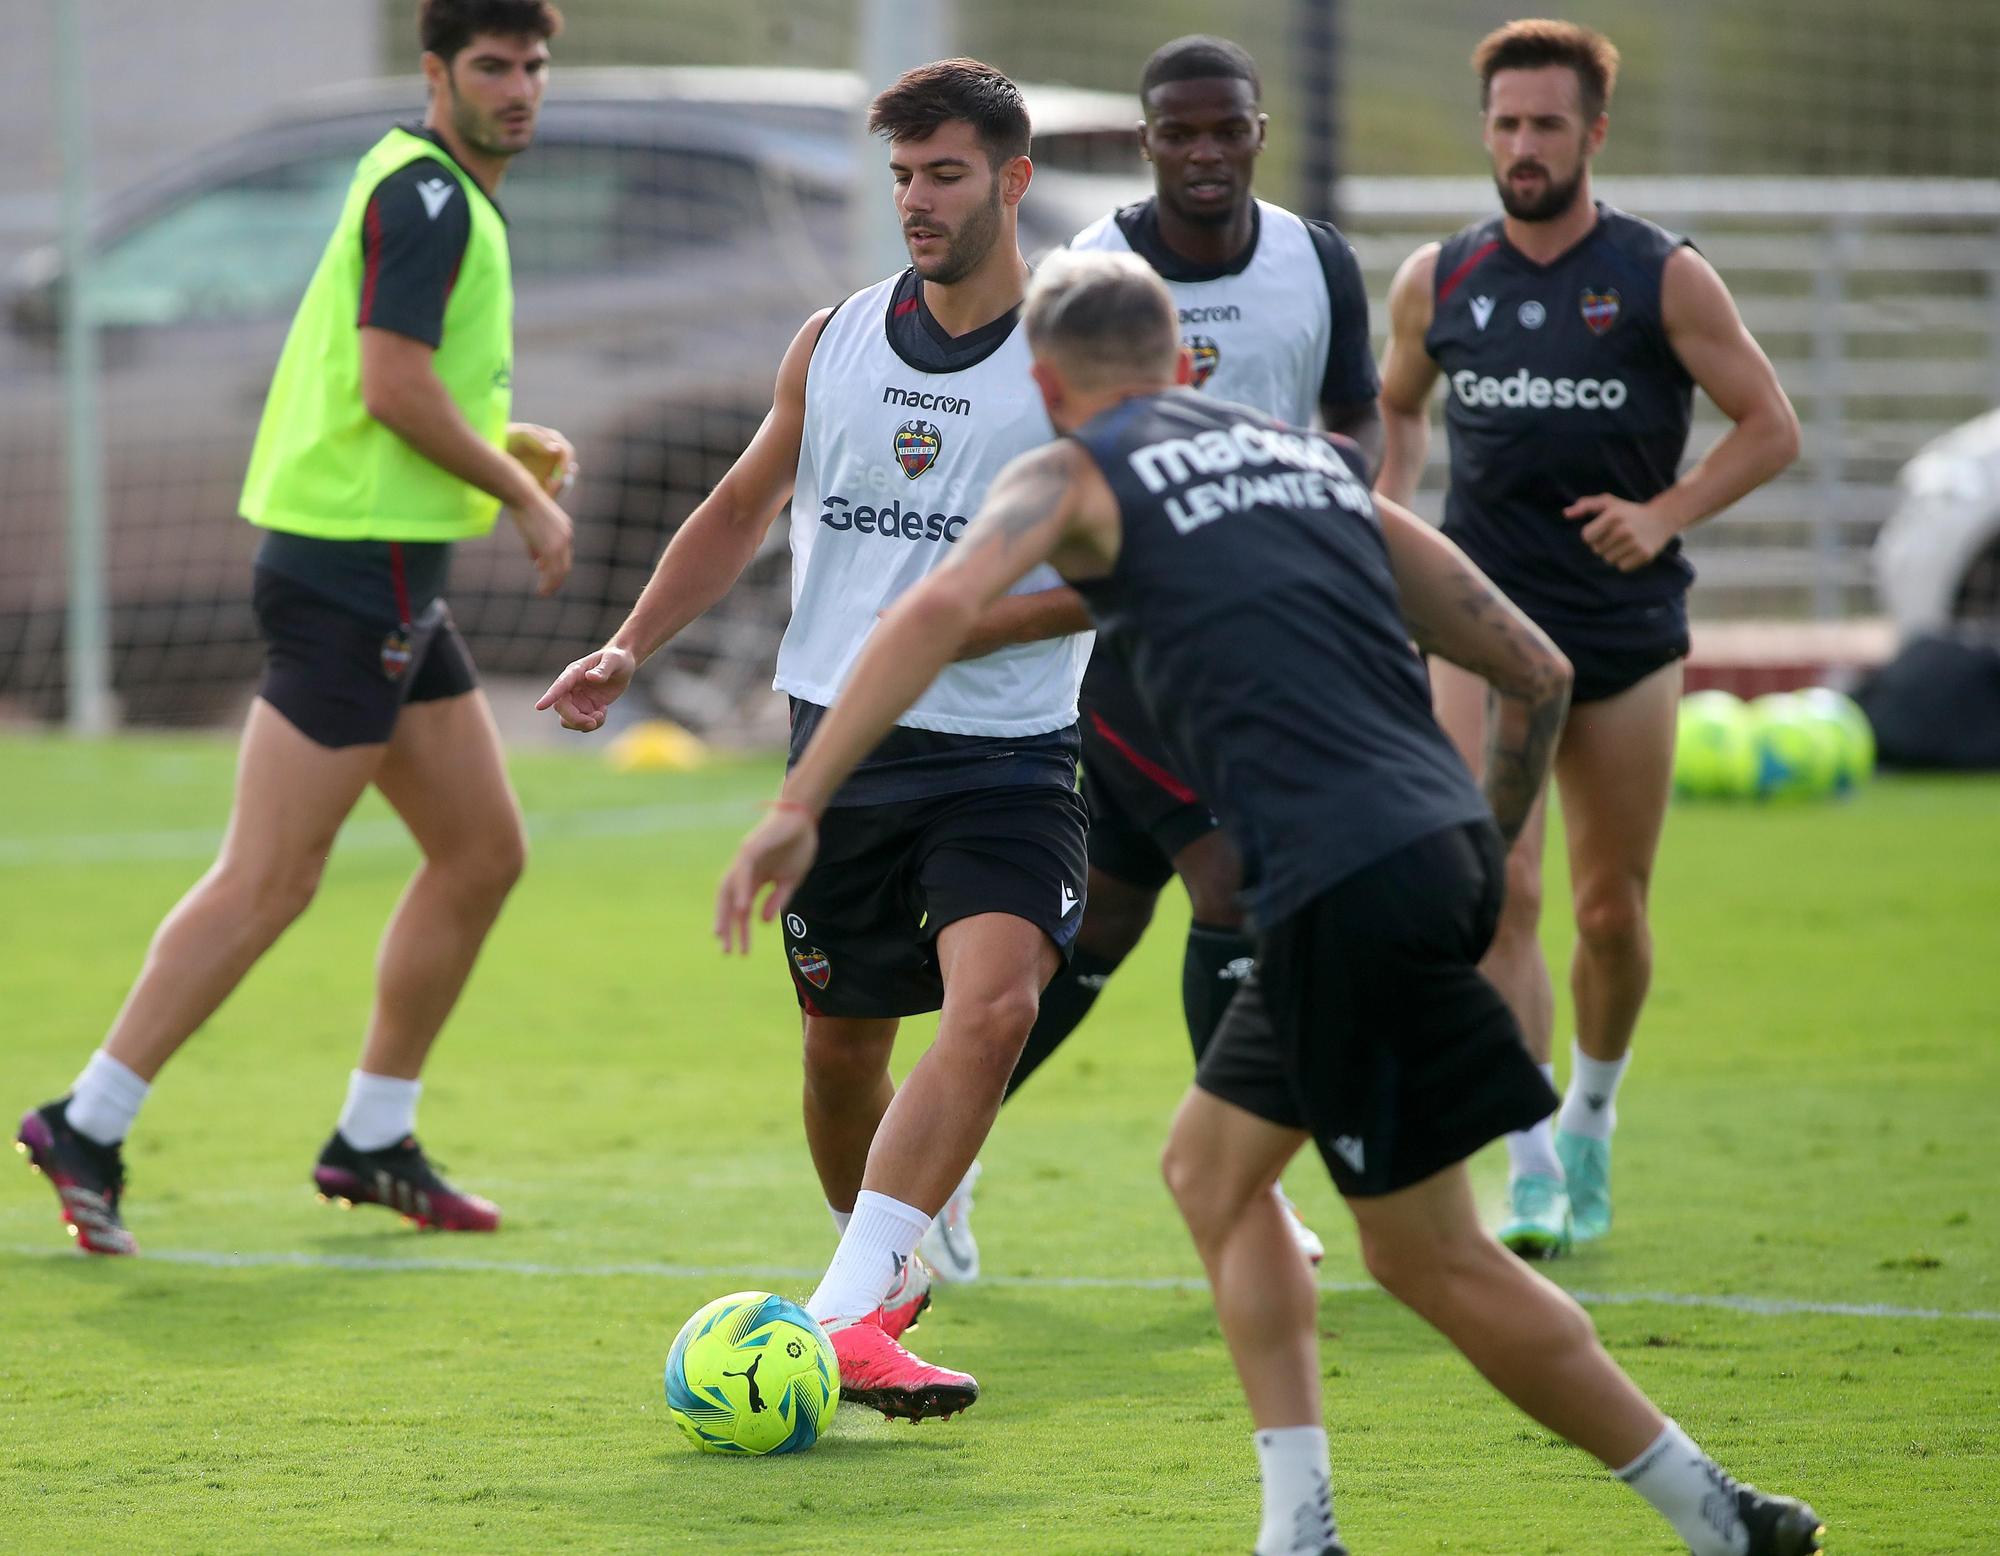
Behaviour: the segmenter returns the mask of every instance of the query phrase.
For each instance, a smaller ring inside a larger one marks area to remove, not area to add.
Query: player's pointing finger
[[[545,711],[557,705],[559,699],[565,698],[569,689],[573,667],[556,678],[540,697],[535,705],[537,711]],[[567,716],[567,709],[562,710]]]

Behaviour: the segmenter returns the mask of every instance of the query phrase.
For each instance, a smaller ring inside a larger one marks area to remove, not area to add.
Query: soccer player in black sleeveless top
[[[1014,461],[996,481],[958,552],[886,613],[766,819],[745,841],[719,889],[716,928],[726,948],[747,950],[753,907],[772,922],[813,863],[821,813],[838,786],[965,642],[985,608],[1037,565],[1050,562],[1083,593],[1106,643],[1123,657],[1173,755],[1213,805],[1245,858],[1259,957],[1205,1055],[1166,1145],[1165,1174],[1201,1255],[1255,1424],[1265,1499],[1257,1556],[1338,1556],[1316,1343],[1317,1291],[1269,1187],[1310,1139],[1354,1214],[1368,1268],[1529,1415],[1593,1453],[1664,1514],[1697,1556],[1798,1556],[1820,1548],[1812,1510],[1732,1482],[1621,1373],[1572,1299],[1504,1250],[1478,1222],[1464,1160],[1485,1143],[1546,1113],[1555,1102],[1503,1000],[1476,969],[1499,914],[1505,841],[1518,836],[1545,780],[1569,695],[1570,668],[1551,642],[1448,542],[1394,503],[1376,503],[1330,439],[1191,392],[1170,294],[1135,255],[1058,255],[1030,287],[1025,325],[1051,421],[1069,436]],[[1412,641],[1488,681],[1498,709],[1483,794],[1435,721]]]
[[[1780,472],[1797,455],[1798,423],[1776,376],[1711,266],[1683,238],[1592,199],[1589,163],[1604,141],[1618,55],[1607,39],[1566,22],[1522,21],[1490,34],[1473,56],[1482,84],[1486,144],[1505,213],[1412,254],[1391,286],[1391,338],[1383,366],[1386,451],[1379,491],[1406,503],[1424,462],[1429,392],[1442,375],[1451,468],[1444,529],[1560,646],[1576,666],[1575,704],[1555,760],[1568,844],[1577,939],[1571,977],[1578,1027],[1569,1086],[1560,1114],[1510,1138],[1510,1212],[1500,1238],[1523,1256],[1554,1256],[1609,1229],[1613,1102],[1651,976],[1646,897],[1669,792],[1692,572],[1677,537]],[[1506,909],[1485,967],[1520,1019],[1532,1053],[1552,1079],[1553,992],[1537,934],[1545,811],[1540,803],[1509,859]],[[1435,676],[1438,716],[1476,771],[1483,743],[1484,688],[1443,664]],[[1699,462],[1681,474],[1697,384],[1735,425]]]
[[[1254,58],[1230,40],[1201,34],[1170,40],[1147,58],[1140,86],[1139,149],[1152,170],[1154,194],[1111,215],[1071,239],[1079,251],[1130,247],[1170,284],[1195,359],[1197,386],[1212,396],[1266,411],[1295,425],[1320,424],[1355,441],[1372,466],[1381,453],[1379,387],[1368,325],[1368,300],[1352,245],[1329,223],[1303,220],[1257,197],[1253,185],[1267,126]],[[1115,653],[1094,654],[1080,690],[1081,790],[1089,811],[1089,889],[1074,954],[1043,992],[1035,1023],[1006,1089],[1009,1100],[1083,1021],[1111,976],[1132,954],[1152,921],[1163,887],[1178,875],[1191,911],[1181,970],[1182,1011],[1197,1063],[1253,960],[1253,940],[1241,917],[1242,863],[1209,805],[1175,767]],[[920,1246],[926,1261],[950,1280],[977,1276],[976,1244],[965,1221],[969,1193],[954,1202]],[[1319,1239],[1285,1199],[1289,1223],[1306,1256],[1317,1263],[1325,1252]],[[1002,602],[989,628],[1010,625],[1020,598]],[[970,1268],[954,1255],[961,1245],[975,1250]],[[974,633],[981,648],[998,634]]]

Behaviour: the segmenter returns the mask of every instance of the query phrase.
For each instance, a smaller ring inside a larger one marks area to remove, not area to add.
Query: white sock
[[[1554,1150],[1551,1119],[1545,1118],[1526,1130],[1510,1134],[1506,1138],[1510,1169],[1510,1182],[1525,1175],[1536,1174],[1562,1179],[1564,1174]],[[1538,1066],[1554,1088],[1554,1066],[1550,1063]]]
[[[835,1225],[837,1236],[844,1236],[853,1216],[853,1211],[842,1211],[832,1206],[829,1201],[828,1209]]]
[[[1689,1546],[1693,1556],[1745,1556],[1750,1536],[1737,1513],[1734,1498],[1723,1494],[1723,1473],[1675,1423],[1668,1419],[1659,1437],[1631,1464],[1615,1473],[1665,1517]]]
[[[1263,1489],[1263,1516],[1254,1556],[1320,1556],[1336,1539],[1330,1484],[1328,1440],[1323,1426],[1297,1426],[1257,1431],[1254,1435]]]
[[[358,1069],[352,1072],[346,1100],[338,1121],[339,1133],[358,1151],[377,1151],[395,1144],[414,1132],[417,1106],[422,1087],[421,1081],[372,1074]]]
[[[872,1314],[898,1279],[931,1221],[929,1214],[883,1194],[862,1190],[828,1269],[805,1307],[817,1321],[837,1327]]]
[[[72,1095],[65,1114],[71,1128],[103,1146],[117,1145],[124,1140],[151,1086],[131,1069],[101,1049],[93,1053],[72,1087]]]
[[[1570,1084],[1557,1119],[1558,1127],[1566,1132],[1601,1140],[1609,1140],[1616,1123],[1615,1097],[1630,1055],[1609,1061],[1593,1059],[1573,1045],[1573,1064]]]

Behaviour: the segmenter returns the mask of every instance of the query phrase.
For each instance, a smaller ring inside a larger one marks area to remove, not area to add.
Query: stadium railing
[[[1600,198],[1687,234],[1718,268],[1798,408],[1804,431],[1802,456],[1790,472],[1691,534],[1688,549],[1702,576],[1692,598],[1698,617],[1835,621],[1875,613],[1867,550],[1896,503],[1896,472],[1930,438],[2000,403],[2000,180],[1605,177],[1596,184]],[[1411,249],[1494,210],[1492,185],[1481,178],[1349,178],[1340,185],[1339,209],[1367,274],[1379,333],[1389,277]],[[1420,504],[1435,518],[1442,493],[1444,441],[1434,437]],[[1724,429],[1712,406],[1698,394],[1690,457],[1697,457]]]

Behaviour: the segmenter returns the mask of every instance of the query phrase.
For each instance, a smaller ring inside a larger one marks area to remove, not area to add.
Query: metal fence
[[[1875,611],[1866,549],[1894,503],[1897,469],[1931,437],[2000,402],[2000,181],[1912,176],[1988,170],[2000,129],[2000,7],[1987,0],[1909,0],[1892,16],[1860,0],[1691,1],[1668,12],[1635,0],[1579,0],[1565,12],[1614,34],[1627,58],[1599,192],[1685,232],[1716,262],[1797,403],[1807,432],[1804,458],[1786,475],[1694,534],[1697,612],[1710,618],[1845,619]],[[1341,143],[1350,169],[1337,203],[1367,268],[1378,330],[1392,268],[1413,248],[1493,209],[1486,179],[1433,174],[1480,168],[1467,51],[1509,11],[1503,0],[1406,0],[1394,8],[1316,0],[1017,0],[1003,8],[946,0],[744,0],[722,12],[698,0],[568,0],[554,104],[581,85],[582,63],[853,64],[879,80],[897,46],[977,51],[1028,81],[1103,88],[1077,111],[1115,127],[1069,168],[1051,160],[1034,199],[1048,223],[1071,223],[1146,188],[1124,136],[1141,61],[1165,37],[1200,27],[1237,36],[1263,60],[1273,135],[1260,183],[1275,199],[1312,204],[1302,44],[1314,22],[1337,39]],[[512,556],[468,546],[453,593],[468,619],[514,622],[504,646],[538,669],[628,597],[658,546],[755,425],[777,341],[839,285],[822,261],[843,251],[813,224],[845,208],[857,232],[895,239],[875,186],[841,166],[837,134],[802,164],[761,168],[762,207],[800,214],[787,245],[766,225],[741,239],[747,256],[782,249],[769,300],[733,314],[717,361],[693,349],[716,325],[700,267],[664,259],[661,285],[634,271],[560,270],[574,244],[550,244],[546,273],[524,283],[520,359],[524,414],[600,423],[584,513],[597,599],[524,607]],[[123,209],[186,176],[224,211],[254,195],[257,229],[293,228],[309,259],[327,222],[306,209],[325,194],[301,144],[331,110],[306,88],[412,64],[414,0],[340,0],[301,21],[250,0],[0,0],[17,43],[0,117],[12,155],[0,184],[0,256],[49,235],[65,148],[94,152],[100,203]],[[174,277],[135,239],[123,275],[147,300],[179,284],[201,307],[171,319],[112,321],[100,342],[106,437],[107,647],[129,715],[173,721],[230,716],[257,663],[233,492],[289,302],[232,320],[240,275]],[[66,567],[63,385],[44,254],[38,298],[14,275],[0,327],[0,474],[9,563],[0,577],[0,715],[75,712],[62,655],[78,597]],[[776,551],[735,600],[660,669],[674,707],[706,721],[758,679],[776,632],[766,606],[785,594]],[[525,161],[515,185],[522,253],[538,226],[576,230],[575,202],[618,186],[618,168],[592,183],[553,144]],[[75,102],[56,90],[53,17],[79,22],[84,58]],[[170,248],[194,271],[246,246],[198,224],[204,241]],[[409,117],[417,102],[362,92],[381,117]],[[1721,432],[1711,407],[1699,401],[1694,453]],[[90,135],[59,134],[57,107],[90,114]],[[263,114],[277,126],[221,146],[221,136]],[[585,346],[602,357],[580,376],[560,369]],[[1432,466],[1419,503],[1435,514],[1441,469]],[[560,322],[585,302],[595,335]],[[282,244],[251,243],[274,276]],[[1900,176],[1804,177],[1820,169]],[[688,226],[662,206],[661,232]]]

